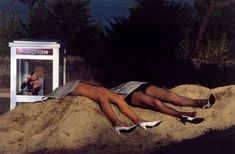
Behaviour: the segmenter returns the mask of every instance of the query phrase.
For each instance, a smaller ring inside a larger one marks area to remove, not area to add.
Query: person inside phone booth
[[[36,72],[31,72],[26,78],[21,85],[21,89],[26,89],[27,95],[38,95],[40,90],[41,90],[41,86],[42,87],[40,82],[36,74],[34,73]]]

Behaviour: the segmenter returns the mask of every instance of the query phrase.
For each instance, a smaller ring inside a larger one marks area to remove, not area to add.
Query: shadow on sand
[[[217,131],[212,131],[204,135],[194,139],[185,140],[177,144],[170,145],[168,146],[162,147],[159,149],[154,150],[153,154],[155,153],[160,154],[234,154],[235,152],[235,126],[225,130]]]
[[[225,130],[217,131],[211,131],[208,133],[204,135],[194,139],[185,140],[179,143],[170,145],[168,146],[162,147],[159,149],[146,149],[146,154],[234,154],[235,150],[235,126]],[[73,149],[66,149],[54,150],[52,151],[48,149],[41,149],[37,151],[32,152],[29,154],[51,154],[55,153],[60,154],[64,154],[71,153],[69,154],[86,153],[92,154],[95,153],[105,153],[106,146],[103,146],[93,147],[91,151],[90,146],[89,144],[88,146],[81,149],[71,150]],[[133,154],[138,152],[134,151]],[[113,152],[116,153],[118,152]]]

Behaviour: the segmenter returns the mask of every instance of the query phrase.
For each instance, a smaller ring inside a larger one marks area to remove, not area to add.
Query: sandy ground
[[[152,128],[147,131],[138,127],[132,133],[118,135],[113,129],[111,125],[96,103],[84,97],[69,96],[59,102],[55,100],[49,100],[43,103],[28,103],[17,107],[13,110],[0,116],[0,152],[5,153],[93,153],[152,153],[164,146],[174,144],[179,142],[182,143],[190,139],[194,139],[207,133],[212,131],[223,130],[232,127],[235,123],[235,85],[228,86],[211,89],[197,85],[182,85],[171,89],[175,92],[181,95],[193,98],[207,98],[210,93],[214,93],[217,99],[212,108],[206,109],[187,107],[180,107],[169,104],[173,107],[183,111],[188,111],[197,110],[197,117],[204,117],[205,121],[199,124],[193,124],[187,123],[184,125],[176,118],[153,111],[137,108],[133,108],[136,113],[141,117],[147,120],[152,120],[161,119],[162,123],[156,127]],[[114,105],[115,111],[120,119],[132,125],[132,122],[120,113]],[[219,133],[214,133],[214,137]]]

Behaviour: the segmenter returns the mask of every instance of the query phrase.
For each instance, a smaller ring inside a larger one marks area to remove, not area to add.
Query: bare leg
[[[174,109],[166,105],[159,100],[157,99],[155,99],[147,95],[142,92],[134,92],[132,95],[131,101],[132,105],[137,107],[150,109],[152,110],[159,111],[165,114],[166,114],[180,118],[183,115],[191,116],[195,116],[196,114],[196,112],[181,112]]]
[[[175,105],[181,106],[185,106],[200,107],[200,103],[206,103],[207,101],[207,99],[193,99],[177,95],[177,94],[171,91],[160,88],[156,86],[151,85],[146,89],[145,94],[160,100],[163,101],[170,102]]]
[[[80,96],[84,96],[89,98],[93,100],[94,101],[98,102],[102,110],[107,117],[111,122],[113,126],[126,126],[124,123],[120,121],[114,112],[112,107],[110,103],[110,96],[99,91],[96,86],[94,86],[84,83],[79,83],[76,88],[71,94],[72,95]],[[132,120],[135,122],[138,117],[135,115],[135,114],[133,115],[128,118],[133,118]],[[132,110],[130,110],[130,113],[132,113]],[[128,109],[126,109],[127,111],[125,112],[128,112]],[[132,117],[137,117],[136,120],[135,118]],[[125,104],[122,102],[121,102],[121,103]]]
[[[137,124],[141,121],[143,121],[143,119],[142,119],[135,114],[135,112],[134,112],[123,98],[117,94],[114,93],[110,90],[103,87],[96,87],[96,89],[102,93],[107,95],[110,99],[110,101],[118,107],[122,114],[123,113],[125,115],[135,123]]]

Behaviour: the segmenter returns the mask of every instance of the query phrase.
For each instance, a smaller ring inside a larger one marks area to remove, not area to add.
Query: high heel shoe
[[[210,94],[209,98],[206,104],[202,107],[203,109],[210,108],[215,102],[215,96],[212,94]]]
[[[128,133],[133,131],[137,126],[136,124],[134,125],[127,127],[129,126],[115,126],[114,129],[119,135],[122,133]]]
[[[145,129],[146,130],[148,129],[146,128],[151,128],[158,125],[159,123],[160,125],[161,120],[155,120],[157,121],[147,122],[139,122],[139,126]]]
[[[180,117],[180,121],[184,124],[187,122],[194,123],[192,124],[197,124],[203,122],[204,120],[204,118],[188,117],[190,116],[188,116],[183,115]]]

